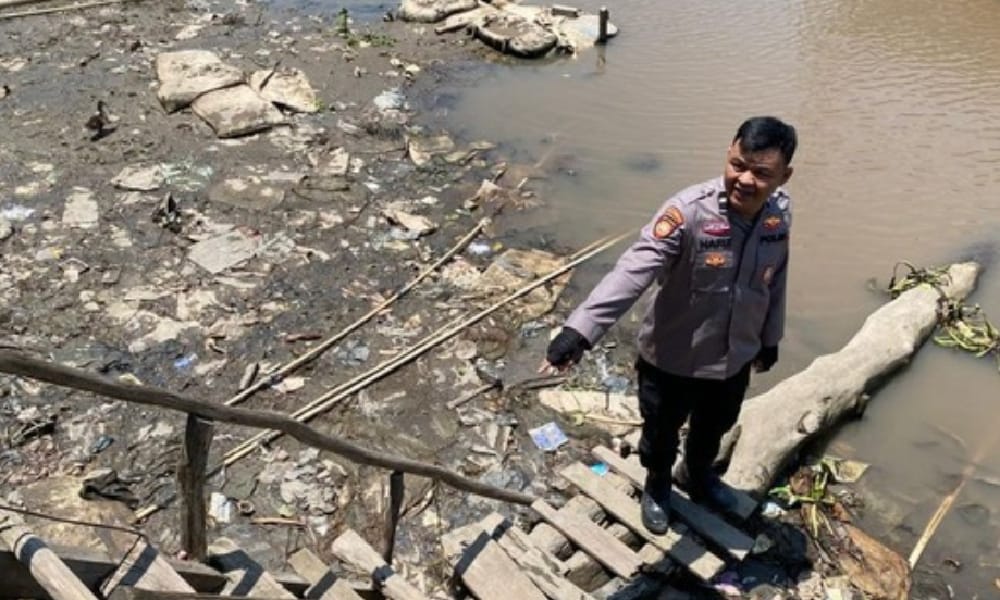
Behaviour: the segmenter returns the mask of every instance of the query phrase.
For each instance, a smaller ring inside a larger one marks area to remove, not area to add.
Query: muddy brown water
[[[779,368],[754,382],[754,393],[807,366],[816,356],[838,350],[884,298],[865,286],[873,276],[884,286],[898,258],[931,265],[971,256],[990,259],[1000,237],[1000,200],[995,191],[1000,150],[1000,4],[994,0],[942,4],[926,0],[771,0],[746,4],[709,0],[606,2],[623,34],[605,49],[581,54],[577,60],[499,65],[485,71],[458,72],[452,88],[439,90],[439,118],[471,136],[494,138],[523,150],[526,159],[537,159],[553,148],[563,173],[545,186],[545,207],[515,222],[527,235],[553,237],[563,244],[580,246],[598,236],[641,225],[671,192],[721,173],[723,152],[738,123],[749,114],[776,114],[797,125],[801,140],[791,191],[795,215],[789,319]],[[918,577],[952,585],[958,597],[999,594],[993,583],[1000,573],[1000,378],[996,363],[926,346],[911,365],[877,393],[863,420],[844,427],[832,442],[837,451],[874,464],[862,485],[872,504],[863,524],[906,556],[943,497],[955,487],[968,464],[978,455],[978,466],[925,553],[921,564],[938,574]],[[1000,282],[991,264],[973,298],[1000,321]],[[615,257],[611,254],[577,278],[576,293],[580,298]],[[946,557],[961,561],[963,568],[956,575],[940,567]],[[576,5],[594,11],[600,3],[580,0]]]

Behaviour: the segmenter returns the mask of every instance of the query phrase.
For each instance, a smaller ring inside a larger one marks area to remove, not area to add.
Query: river
[[[516,220],[515,226],[532,235],[554,236],[561,244],[578,246],[598,236],[641,225],[672,192],[721,173],[725,148],[743,117],[772,113],[796,125],[801,140],[789,189],[794,207],[789,317],[778,368],[753,382],[753,394],[806,367],[817,356],[838,350],[885,299],[867,286],[870,277],[885,285],[897,259],[930,266],[969,256],[989,258],[1000,237],[1000,176],[1000,2],[983,0],[944,4],[927,0],[771,0],[749,3],[714,0],[636,1],[607,4],[622,33],[605,48],[586,52],[573,60],[498,65],[487,70],[469,68],[439,94],[455,96],[438,116],[470,137],[500,140],[535,160],[552,147],[558,156],[570,156],[573,173],[546,186],[544,207]],[[864,418],[840,429],[830,450],[873,464],[861,486],[871,505],[861,524],[907,557],[939,503],[955,488],[970,462],[978,463],[921,560],[921,568],[936,571],[959,597],[997,593],[993,582],[1000,572],[1000,382],[996,362],[927,345],[911,366],[876,393]],[[1000,322],[1000,279],[988,269],[973,298]],[[581,291],[612,264],[611,254],[582,277]],[[941,566],[946,557],[963,563],[955,575]],[[573,4],[595,12],[600,3],[581,0]]]

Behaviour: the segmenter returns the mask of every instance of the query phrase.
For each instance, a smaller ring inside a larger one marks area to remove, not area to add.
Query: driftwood
[[[358,463],[431,478],[460,490],[490,498],[529,506],[536,499],[531,495],[478,482],[438,465],[396,456],[363,447],[336,436],[326,435],[307,425],[279,413],[233,407],[194,399],[155,387],[117,383],[104,377],[71,367],[32,358],[18,351],[0,349],[0,372],[31,378],[64,387],[91,392],[108,397],[144,405],[151,405],[198,415],[202,418],[280,432],[296,439],[303,444],[335,453]]]
[[[798,450],[806,443],[846,417],[861,414],[868,399],[868,393],[888,375],[908,363],[911,357],[933,331],[938,321],[939,291],[928,285],[922,285],[905,292],[870,315],[858,333],[839,352],[819,357],[805,370],[781,382],[765,393],[746,402],[734,431],[740,432],[724,479],[732,486],[749,492],[764,493]],[[964,299],[974,288],[980,268],[976,263],[953,264],[948,271],[948,281],[940,288],[953,300]]]

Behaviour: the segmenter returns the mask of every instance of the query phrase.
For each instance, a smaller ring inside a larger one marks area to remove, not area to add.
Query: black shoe
[[[669,519],[671,484],[669,476],[647,474],[641,501],[641,512],[643,525],[651,532],[657,535],[664,535],[669,530]]]
[[[688,490],[691,500],[697,503],[708,506],[722,512],[726,512],[735,514],[739,506],[739,502],[735,492],[716,475],[712,474],[701,478],[698,485],[689,486]]]

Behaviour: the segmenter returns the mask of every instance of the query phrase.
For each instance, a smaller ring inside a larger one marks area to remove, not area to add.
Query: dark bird
[[[90,137],[91,141],[96,141],[105,137],[115,130],[111,123],[111,119],[104,101],[98,101],[97,106],[97,112],[90,116],[85,124],[86,128],[95,133]]]

